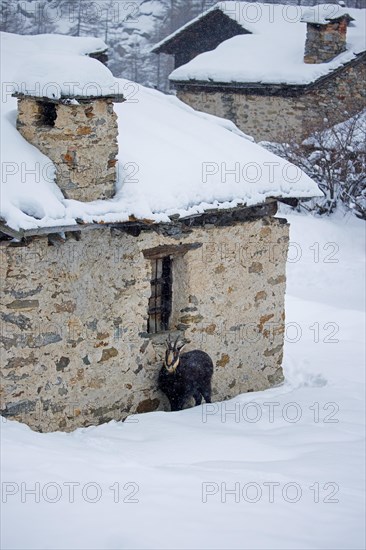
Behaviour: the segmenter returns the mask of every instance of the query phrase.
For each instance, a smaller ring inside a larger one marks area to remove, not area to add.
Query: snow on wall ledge
[[[119,126],[119,163],[115,198],[86,203],[65,199],[55,182],[55,168],[50,160],[21,137],[15,126],[17,103],[11,95],[20,76],[25,82],[30,79],[26,63],[38,51],[48,49],[48,36],[42,43],[38,37],[23,37],[3,33],[2,38],[2,73],[1,152],[3,164],[2,195],[0,216],[14,229],[76,224],[76,217],[86,222],[110,222],[125,221],[130,216],[158,221],[169,221],[169,216],[175,214],[188,215],[211,208],[228,208],[241,204],[251,205],[264,202],[267,197],[310,197],[322,195],[315,183],[297,168],[255,144],[228,121],[197,112],[176,99],[127,81],[118,80],[119,93],[123,93],[128,101],[115,105]],[[66,57],[57,54],[49,56],[49,63],[58,62],[59,82],[70,82],[68,68],[65,59],[79,61],[80,51],[75,47],[75,53]],[[101,65],[105,79],[100,74],[99,84],[109,86],[113,75]],[[76,44],[75,38],[70,38],[70,46]],[[46,69],[39,64],[39,72]]]

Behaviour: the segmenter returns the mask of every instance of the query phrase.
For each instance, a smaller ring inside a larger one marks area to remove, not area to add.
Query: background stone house
[[[180,99],[197,109],[232,120],[238,127],[258,140],[280,141],[289,138],[301,139],[323,122],[324,117],[330,117],[333,124],[346,119],[350,113],[362,110],[366,104],[365,79],[366,44],[365,29],[365,10],[348,9],[328,4],[321,4],[310,9],[299,6],[256,4],[226,1],[219,3],[157,44],[153,49],[154,53],[174,55],[175,69],[170,76],[170,81]]]
[[[316,185],[303,173],[297,174],[296,184],[280,186],[265,178],[251,187],[244,179],[225,186],[220,178],[205,188],[211,192],[217,182],[217,192],[235,193],[235,202],[207,200],[204,207],[194,208],[194,201],[203,187],[200,161],[236,148],[242,157],[284,167],[285,162],[246,139],[221,126],[175,104],[158,92],[140,90],[139,102],[130,104],[120,95],[112,95],[100,84],[105,93],[98,96],[61,94],[59,98],[32,95],[32,91],[15,92],[18,101],[17,130],[11,126],[12,117],[6,117],[10,152],[22,159],[30,150],[40,162],[53,160],[56,180],[40,188],[29,178],[2,183],[3,198],[11,197],[0,224],[1,266],[1,415],[22,421],[39,431],[66,430],[125,418],[130,414],[169,408],[165,396],[157,390],[157,379],[168,333],[187,339],[187,350],[199,348],[208,352],[214,361],[213,400],[223,400],[244,392],[265,389],[282,381],[285,275],[289,228],[285,219],[276,218],[277,198],[320,195]],[[139,144],[132,150],[138,159],[142,178],[131,186],[132,193],[121,200],[121,189],[116,196],[118,132],[127,134],[124,147],[131,142]],[[160,138],[161,160],[180,151],[186,174],[189,196],[182,198],[182,187],[173,186],[181,174],[167,171],[169,186],[158,187],[163,177],[161,167],[154,177],[149,154]],[[173,189],[174,213],[143,216],[150,189],[155,206]],[[220,153],[214,148],[199,154],[196,174],[187,168],[199,145],[211,136],[220,142]],[[145,112],[155,114],[160,124],[144,149],[140,127],[146,128]],[[171,119],[181,116],[190,134],[177,144],[171,127]],[[99,74],[104,81],[107,68],[89,59],[82,61],[86,72],[92,62],[95,82]],[[126,210],[132,200],[145,193],[143,200]],[[101,216],[93,215],[99,207]],[[53,204],[47,211],[47,201]]]

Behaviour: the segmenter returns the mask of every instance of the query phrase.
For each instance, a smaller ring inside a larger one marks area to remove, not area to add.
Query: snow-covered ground
[[[286,381],[284,385],[264,392],[245,394],[227,402],[198,407],[175,413],[156,412],[70,433],[37,434],[22,424],[9,421],[1,423],[2,471],[2,548],[7,549],[286,549],[364,549],[364,543],[364,336],[365,224],[355,218],[321,219],[291,214],[291,242],[288,267],[286,345],[284,362]]]

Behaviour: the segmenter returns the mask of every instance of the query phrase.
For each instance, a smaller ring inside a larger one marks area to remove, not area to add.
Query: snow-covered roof
[[[262,203],[269,197],[309,197],[321,195],[315,183],[303,172],[256,144],[228,121],[206,114],[197,112],[174,97],[122,80],[118,80],[120,91],[125,94],[126,101],[115,105],[119,126],[119,173],[116,196],[112,199],[86,203],[65,199],[55,182],[55,170],[50,160],[22,137],[16,129],[17,103],[11,94],[15,76],[21,67],[24,72],[34,55],[33,38],[3,34],[1,38],[2,71],[1,132],[1,153],[3,173],[1,184],[0,216],[14,229],[28,229],[75,224],[78,218],[86,222],[123,222],[134,216],[138,219],[169,222],[172,214],[187,216],[213,208],[231,208],[240,204],[251,205]],[[59,69],[66,78],[68,74],[66,67],[60,65]],[[78,55],[74,53],[75,63],[79,61]],[[39,38],[34,36],[35,44],[39,44]],[[48,50],[46,38],[43,49]],[[29,78],[28,73],[23,73],[24,78]],[[80,73],[80,79],[86,78]]]
[[[49,53],[87,55],[95,53],[105,52],[108,48],[107,44],[99,38],[93,37],[75,37],[57,34],[22,35],[22,40],[20,45],[19,40],[19,35],[10,33],[3,32],[0,40],[5,40],[8,48],[14,47],[15,51],[20,52],[22,51],[35,54],[46,51]]]
[[[102,63],[88,56],[88,54],[102,52],[107,49],[107,45],[100,39],[91,37],[73,37],[48,34],[23,36],[20,42],[18,35],[2,32],[1,43],[9,52],[14,49],[14,55],[19,54],[18,59],[23,61],[16,64],[17,69],[13,73],[14,92],[23,95],[37,97],[47,97],[51,99],[98,96],[118,96],[119,83]]]
[[[346,8],[332,4],[319,4],[312,8],[289,5],[252,3],[232,1],[225,1],[217,4],[155,46],[154,52],[173,39],[179,34],[214,10],[219,10],[239,24],[248,34],[238,35],[223,42],[214,50],[200,54],[188,63],[174,70],[170,76],[170,80],[178,82],[196,81],[212,83],[252,83],[298,85],[305,85],[315,81],[354,59],[359,54],[366,50],[365,28],[366,10]],[[306,33],[306,24],[301,20],[305,17],[308,22],[314,23],[337,18],[345,13],[349,14],[354,20],[349,26],[347,33],[347,50],[329,62],[318,64],[304,64],[304,56]]]
[[[45,97],[56,100],[63,98],[82,98],[123,95],[118,93],[120,84],[107,67],[95,59],[83,55],[49,53],[45,54],[37,54],[28,59],[24,63],[14,75],[15,93],[22,95],[36,97]]]
[[[342,7],[338,5],[333,5],[327,4],[329,5],[321,5],[308,9],[304,11],[301,18],[301,22],[319,25],[325,25],[333,21],[337,21],[345,17],[349,21],[355,20],[349,14],[348,8]],[[326,11],[323,6],[327,6],[328,8]],[[333,9],[329,9],[330,5]]]
[[[55,100],[67,98],[109,97],[122,96],[119,92],[119,81],[115,79],[109,69],[99,61],[90,57],[78,55],[46,53],[48,54],[38,54],[26,60],[24,64],[20,66],[18,71],[14,76],[14,92],[18,95],[47,98]]]

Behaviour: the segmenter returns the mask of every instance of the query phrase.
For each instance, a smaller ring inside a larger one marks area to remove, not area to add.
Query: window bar
[[[154,287],[155,301],[154,303],[155,307],[154,315],[155,333],[159,332],[158,331],[157,322],[157,285],[158,271],[159,267],[158,264],[159,260],[157,259],[156,258],[155,267],[155,283]]]
[[[155,258],[152,262],[151,285],[151,295],[149,300],[148,323],[148,332],[153,333],[157,333],[163,331],[168,330],[172,306],[172,275],[171,270],[172,260],[170,256]]]

